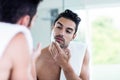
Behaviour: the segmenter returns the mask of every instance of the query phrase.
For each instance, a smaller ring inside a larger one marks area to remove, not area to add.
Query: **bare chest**
[[[60,72],[61,70],[59,66],[58,66],[52,58],[48,57],[42,57],[42,59],[41,57],[37,63],[37,73],[39,80],[59,80],[60,76]]]

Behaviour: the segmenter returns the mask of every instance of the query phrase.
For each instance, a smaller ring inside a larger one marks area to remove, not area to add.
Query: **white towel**
[[[4,51],[11,40],[15,35],[21,32],[24,34],[28,42],[30,51],[32,54],[33,47],[33,43],[31,35],[29,30],[24,26],[22,26],[15,24],[4,23],[0,22],[0,58],[4,52]]]

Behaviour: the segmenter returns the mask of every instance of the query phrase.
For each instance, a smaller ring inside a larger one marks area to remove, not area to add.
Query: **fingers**
[[[70,51],[68,50],[70,49],[66,49],[64,50],[67,55],[68,55]]]
[[[51,54],[53,58],[55,58],[57,54],[56,52],[57,52],[55,49],[54,43],[52,43]]]
[[[63,52],[63,48],[62,50],[61,48],[58,43],[59,42],[55,42],[55,46],[58,51],[58,54],[64,54],[65,53],[70,59],[71,53],[70,55],[70,50],[66,48]]]
[[[57,43],[59,42],[54,42],[56,48],[59,53],[63,52],[62,51],[62,50],[59,44]]]
[[[70,51],[69,49],[64,49],[66,50],[61,49],[60,45],[56,42],[52,42],[52,43],[49,48],[51,54],[54,59],[58,56],[60,57],[60,55],[64,57],[64,58],[67,57],[65,58],[70,59],[71,56]]]
[[[40,55],[41,51],[41,45],[42,44],[38,43],[36,51],[37,52],[36,55]]]
[[[39,56],[41,53],[41,44],[39,42],[36,49],[34,49],[32,57],[36,60]]]
[[[58,51],[55,46],[54,42],[53,41],[49,48],[49,50],[51,54],[51,56],[55,59],[58,54]]]
[[[71,54],[69,49],[66,49],[64,50],[66,55],[67,55],[68,59],[69,60],[71,56]]]

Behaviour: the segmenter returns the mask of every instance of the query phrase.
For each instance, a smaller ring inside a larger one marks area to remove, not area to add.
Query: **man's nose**
[[[63,28],[60,32],[61,35],[65,35],[65,30]]]

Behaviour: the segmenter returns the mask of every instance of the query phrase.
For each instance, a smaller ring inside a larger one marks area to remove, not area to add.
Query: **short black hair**
[[[58,19],[62,17],[65,18],[72,20],[76,25],[75,30],[75,31],[74,35],[77,31],[79,23],[81,20],[79,16],[75,13],[72,11],[68,9],[66,9],[66,10],[58,15],[54,22],[54,26],[57,20],[58,22]]]
[[[22,16],[29,15],[31,19],[32,19],[35,14],[36,14],[37,10],[37,9],[39,2],[43,1],[41,0],[1,0],[1,5],[0,6],[2,6],[1,15],[2,15],[1,18],[2,23],[3,22],[16,23]]]
[[[1,10],[2,12],[1,0],[0,1],[0,22],[1,20],[2,14]]]

